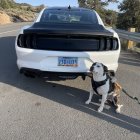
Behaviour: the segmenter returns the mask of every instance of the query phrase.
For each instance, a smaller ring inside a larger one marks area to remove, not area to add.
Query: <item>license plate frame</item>
[[[78,57],[58,57],[58,66],[62,66],[73,67],[77,67],[78,65]]]

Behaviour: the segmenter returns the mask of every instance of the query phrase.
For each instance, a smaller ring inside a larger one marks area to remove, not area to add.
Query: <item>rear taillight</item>
[[[17,45],[20,47],[24,47],[24,35],[22,34],[21,33],[18,37],[17,41]]]
[[[21,34],[18,36],[17,43],[17,44],[19,47],[33,49],[44,49],[42,50],[48,49],[52,49],[57,50],[56,48],[58,47],[59,49],[60,50],[62,50],[63,47],[65,47],[64,50],[68,50],[66,48],[66,46],[70,46],[70,49],[68,49],[70,52],[75,45],[78,47],[81,46],[81,40],[84,44],[86,41],[86,43],[85,47],[82,43],[82,45],[86,48],[82,49],[78,49],[84,51],[88,50],[95,51],[106,51],[117,50],[119,47],[118,39],[117,38],[107,37],[98,37],[100,38],[94,37],[89,39],[89,38],[80,38],[69,39],[57,37],[57,38],[53,36],[41,36],[34,34]],[[90,48],[91,49],[87,49],[86,45]],[[46,44],[48,45],[46,48]],[[58,46],[62,47],[60,48]],[[76,50],[76,49],[77,48],[73,49]],[[92,48],[93,45],[93,50]]]
[[[100,51],[106,50],[105,49],[105,39],[103,37],[100,41]]]
[[[26,36],[25,41],[24,39],[25,43],[25,47],[27,48],[30,48],[30,44],[31,46],[30,41],[30,36]]]
[[[25,48],[32,48],[36,49],[37,48],[36,45],[37,47],[36,42],[36,36],[34,35],[28,35],[20,34],[18,37],[17,41],[17,45],[20,47]]]
[[[33,35],[31,39],[31,48],[37,49],[37,39],[36,35]]]
[[[116,38],[101,38],[100,41],[100,51],[106,51],[113,50],[117,50],[118,48],[118,39]]]
[[[114,38],[112,44],[112,50],[117,50],[118,48],[118,44],[119,46],[118,41],[118,40]]]
[[[107,39],[106,42],[106,49],[104,50],[111,50],[112,42],[112,40],[111,39]]]

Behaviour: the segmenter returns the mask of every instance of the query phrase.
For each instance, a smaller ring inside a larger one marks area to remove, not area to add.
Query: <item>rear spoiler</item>
[[[85,25],[77,24],[59,24],[54,23],[50,24],[46,23],[37,23],[33,24],[30,28],[23,30],[24,34],[38,34],[51,35],[49,34],[54,35],[74,35],[85,36],[83,35],[90,36],[104,36],[113,37],[113,33],[107,30],[101,25],[91,25],[83,24]]]

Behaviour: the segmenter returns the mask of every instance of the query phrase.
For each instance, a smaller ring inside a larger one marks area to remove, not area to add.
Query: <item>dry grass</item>
[[[0,24],[5,24],[13,22],[22,22],[33,21],[35,19],[36,15],[36,13],[34,12],[21,9],[4,9],[6,10],[0,9]]]
[[[20,22],[33,21],[35,19],[35,15],[36,15],[34,12],[22,10],[13,9],[9,9],[5,11],[7,12],[6,13],[11,17],[13,22]]]
[[[0,12],[0,24],[6,24],[11,23],[11,19],[10,18],[5,12],[1,11]]]
[[[37,13],[42,10],[45,6],[43,5],[38,6],[34,6],[24,3],[21,4],[17,3],[13,0],[0,0],[0,24],[4,24],[12,22],[20,22],[33,21],[35,19],[36,15],[36,13]]]

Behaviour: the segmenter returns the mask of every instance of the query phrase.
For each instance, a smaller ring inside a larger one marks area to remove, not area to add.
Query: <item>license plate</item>
[[[78,58],[76,57],[58,57],[58,66],[68,66],[77,67],[78,65]]]

